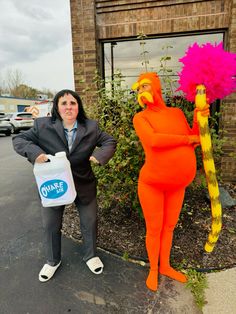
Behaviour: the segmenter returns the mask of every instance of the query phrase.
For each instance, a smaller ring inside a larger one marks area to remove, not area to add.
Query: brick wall
[[[233,52],[236,52],[236,0],[185,0],[165,0],[161,1],[151,0],[147,1],[143,0],[78,0],[70,0],[71,6],[72,33],[73,45],[75,84],[76,90],[80,92],[87,104],[95,101],[94,90],[92,79],[96,69],[99,69],[100,59],[100,40],[106,40],[132,37],[136,38],[138,33],[142,32],[147,35],[164,35],[198,31],[211,31],[216,30],[225,31],[226,35],[225,40],[226,48]],[[231,145],[230,141],[236,142],[236,96],[234,94],[224,100],[224,108],[222,116],[222,126],[227,132],[228,140],[224,147],[224,155],[222,159],[222,176],[225,181],[236,182],[236,158],[232,155],[236,154],[236,147]],[[84,92],[83,90],[93,86],[91,91]]]
[[[229,9],[230,1],[223,1],[219,0],[209,1],[102,1],[96,0],[97,14],[97,26],[99,39],[104,39],[118,37],[127,37],[132,36],[136,37],[139,32],[151,35],[165,34],[177,32],[196,31],[210,29],[218,29],[227,28],[229,17]],[[107,6],[113,4],[113,8]],[[114,6],[115,2],[118,5]]]
[[[223,151],[224,153],[222,159],[221,166],[221,170],[222,176],[224,181],[228,182],[232,182],[236,183],[236,93],[232,94],[223,101],[222,116],[222,127],[226,133],[227,142],[224,144]],[[228,30],[226,38],[226,48],[230,51],[236,53],[236,0],[230,1],[229,11],[230,13]]]
[[[90,103],[93,101],[94,97],[93,79],[95,71],[98,65],[97,56],[97,45],[95,17],[95,4],[93,0],[71,0],[70,2],[72,31],[73,49],[74,70],[74,74],[75,88],[81,95],[85,103]]]

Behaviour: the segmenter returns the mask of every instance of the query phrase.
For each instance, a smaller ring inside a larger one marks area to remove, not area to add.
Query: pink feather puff
[[[206,89],[207,97],[210,103],[217,99],[222,99],[236,90],[236,54],[224,51],[223,47],[223,43],[213,45],[209,43],[204,44],[200,47],[196,42],[186,51],[185,56],[178,60],[184,64],[182,71],[178,73],[180,86],[177,90],[182,90],[189,101],[194,101],[196,93],[196,86],[200,84],[205,85]]]

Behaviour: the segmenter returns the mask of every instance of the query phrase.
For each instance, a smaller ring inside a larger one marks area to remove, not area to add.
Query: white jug
[[[72,174],[69,160],[67,158],[65,152],[59,152],[54,155],[47,155],[49,162],[41,163],[35,163],[33,171],[35,176],[38,189],[43,207],[50,207],[71,204],[75,200],[76,196],[76,192],[75,188]]]

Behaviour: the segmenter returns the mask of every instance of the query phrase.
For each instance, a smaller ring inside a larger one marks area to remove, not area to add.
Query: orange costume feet
[[[178,281],[183,283],[187,282],[187,277],[183,274],[182,273],[175,270],[172,267],[168,266],[170,267],[163,269],[165,268],[160,269],[162,268],[159,269],[160,274],[164,275],[170,278]]]
[[[150,270],[149,273],[148,278],[147,276],[146,284],[149,289],[153,291],[156,291],[158,288],[158,271],[156,270]]]

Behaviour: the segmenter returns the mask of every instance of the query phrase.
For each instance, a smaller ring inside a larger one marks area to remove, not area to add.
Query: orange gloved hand
[[[210,115],[210,111],[209,107],[210,107],[208,103],[207,105],[203,110],[199,110],[198,108],[198,110],[201,114],[201,115],[205,117]]]
[[[209,116],[210,114],[210,108],[209,110],[210,106],[208,103],[207,103],[205,107],[201,110],[199,108],[195,108],[196,111],[201,113],[202,116]]]
[[[200,137],[197,135],[189,135],[188,138],[189,144],[193,144],[198,145],[200,144]]]
[[[209,106],[208,102],[203,110],[201,110],[197,108],[194,109],[194,122],[197,123],[197,112],[200,112],[202,116],[207,117],[209,117],[210,113],[210,108],[209,110],[210,104]]]

